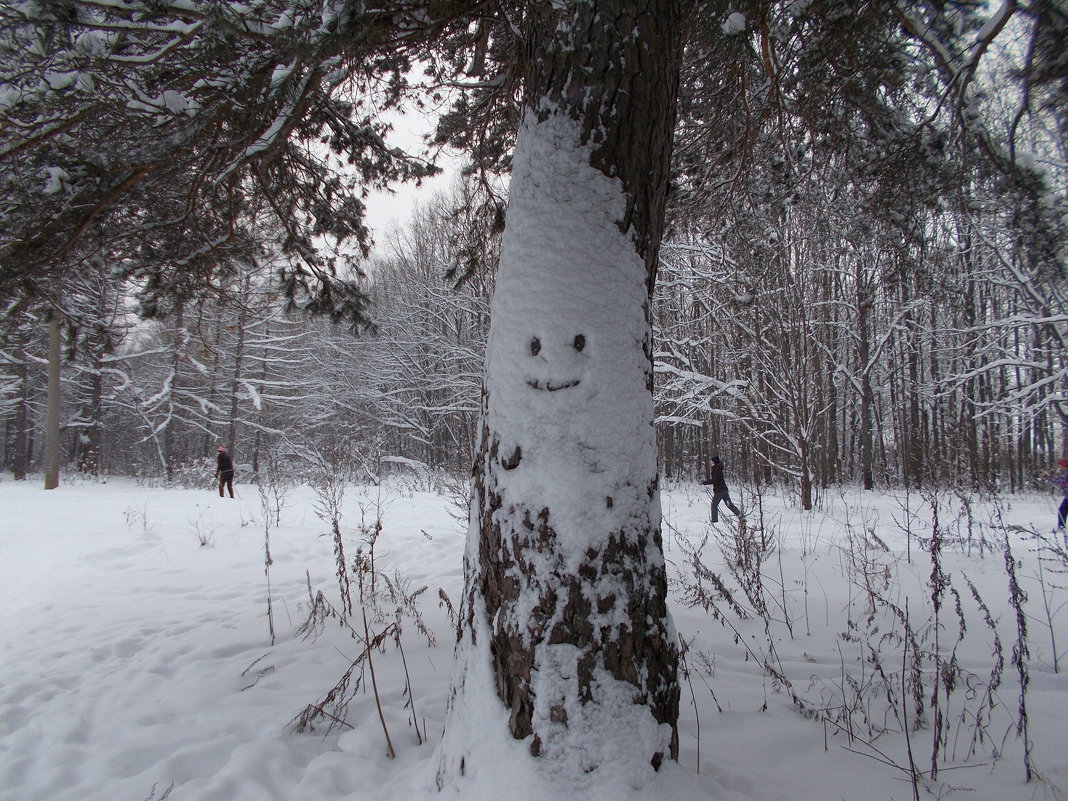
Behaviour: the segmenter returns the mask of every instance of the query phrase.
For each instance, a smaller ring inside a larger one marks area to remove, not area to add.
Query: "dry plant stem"
[[[975,536],[975,522],[971,499],[958,488],[956,494],[961,503],[962,513],[965,517],[967,526],[967,536],[964,540],[967,556],[971,557],[973,546],[978,544],[979,555],[980,559],[984,558],[987,547],[987,541],[985,535],[982,534],[982,527],[980,527],[980,535],[977,539]]]
[[[276,527],[280,525],[281,510],[286,506],[287,497],[292,484],[292,478],[285,473],[281,461],[273,454],[268,454],[264,468],[260,472],[260,480],[265,487],[270,500],[265,511],[269,508],[274,518]]]
[[[907,709],[908,705],[906,700],[908,696],[907,682],[908,670],[908,661],[907,657],[909,641],[909,637],[903,637],[902,673],[902,706],[903,730],[906,740],[907,751],[909,762],[909,769],[914,801],[919,801],[918,774],[912,749],[910,733],[907,724]],[[906,599],[905,614],[905,620],[906,630],[909,626],[909,617],[908,604]]]
[[[367,604],[369,599],[365,591],[365,579],[369,584],[370,599],[376,599],[375,545],[382,528],[381,519],[377,518],[374,528],[367,535],[368,554],[366,560],[360,558],[358,553],[356,564],[359,596],[366,648],[366,658],[369,666],[375,702],[387,745],[387,756],[392,759],[396,756],[384,715],[372,654],[372,641],[367,614]],[[399,642],[400,632],[398,627],[395,631],[396,638]]]
[[[845,689],[847,684],[845,661],[840,642],[837,645],[840,657],[840,691],[844,708],[846,705],[846,693]],[[852,709],[845,717],[846,725],[840,728],[845,731],[848,741],[852,743],[854,736],[852,725],[853,721]],[[829,712],[829,708],[824,710],[825,719]]]
[[[316,710],[318,714],[328,718],[339,726],[343,726],[351,730],[356,728],[346,721],[326,711],[325,709],[320,708]]]
[[[427,742],[425,721],[420,732],[406,657],[401,642],[403,618],[410,616],[418,630],[432,646],[435,638],[422,619],[417,601],[428,587],[410,590],[408,581],[398,574],[392,579],[385,573],[379,574],[377,559],[377,542],[382,532],[380,503],[373,526],[363,523],[359,527],[363,543],[356,551],[352,564],[341,562],[338,567],[343,596],[340,609],[329,602],[322,591],[313,591],[308,574],[309,615],[297,632],[306,638],[319,636],[328,620],[336,620],[360,645],[359,653],[339,680],[319,702],[309,705],[293,720],[297,731],[313,729],[316,721],[323,718],[331,721],[330,728],[339,725],[350,726],[345,720],[349,702],[360,689],[369,672],[377,711],[386,741],[387,755],[393,759],[396,753],[385,717],[373,656],[375,650],[384,650],[391,639],[396,644],[401,656],[405,678],[405,689],[412,705],[411,714],[421,744]],[[340,544],[340,501],[343,495],[343,480],[333,480],[337,474],[324,472],[319,478],[317,515],[330,524],[336,546]],[[358,603],[361,614],[358,620],[352,612]],[[353,582],[358,594],[354,600],[350,595]],[[390,613],[383,606],[391,604],[393,620],[389,621]],[[335,557],[344,553],[335,548]],[[376,632],[373,628],[380,624],[382,628]],[[448,599],[442,591],[443,604]]]
[[[686,659],[690,645],[685,641],[680,633],[678,637],[680,644],[680,668],[683,676],[686,680],[691,692],[691,697],[695,714],[697,729],[696,744],[697,744],[696,767],[696,773],[700,775],[701,759],[701,727],[699,710],[692,682],[691,672]]]
[[[910,769],[899,764],[876,746],[873,741],[855,737],[854,739],[870,751],[863,751],[847,746],[843,746],[844,750],[872,759],[880,763],[909,775],[910,781],[917,785],[915,801],[918,801],[918,784],[923,775],[920,771],[916,770],[914,766]],[[832,719],[824,718],[824,722],[829,724],[841,732],[845,731],[842,725]]]
[[[782,560],[782,550],[781,545],[777,549],[778,564],[780,576],[780,581],[782,608],[785,622],[787,626],[791,639],[795,639],[791,619],[787,603],[787,598],[785,584],[785,578]],[[806,600],[806,620],[807,618],[807,598]]]
[[[795,639],[792,622],[788,606],[782,558],[781,538],[777,537],[777,532],[769,532],[766,522],[762,491],[758,488],[755,496],[758,513],[759,546],[761,554],[766,554],[773,538],[779,542],[776,546],[780,578],[779,586],[781,595],[781,604],[779,604],[783,614],[783,618],[791,639]]]
[[[1018,720],[1016,726],[1018,737],[1022,740],[1024,752],[1025,781],[1030,782],[1033,777],[1031,758],[1031,748],[1026,701],[1029,679],[1027,662],[1029,655],[1027,621],[1023,606],[1026,600],[1026,594],[1017,582],[1015,559],[1012,553],[1007,527],[1003,532],[1004,559],[1009,585],[1009,601],[1016,613],[1017,637],[1012,650],[1012,663],[1017,669],[1019,688]]]
[[[332,528],[335,554],[337,566],[336,574],[338,578],[343,612],[349,615],[353,612],[349,574],[346,563],[342,533],[340,527],[340,518],[335,516],[332,522]]]
[[[242,693],[254,687],[258,682],[263,677],[274,672],[275,668],[272,664],[255,671],[255,678],[248,684],[241,688]],[[254,660],[241,674],[242,678],[249,677],[256,665],[269,656],[268,652]]]
[[[732,538],[720,537],[718,542],[729,570],[742,589],[757,616],[763,621],[768,653],[759,657],[746,642],[745,647],[758,663],[762,664],[765,674],[785,688],[794,704],[802,713],[807,706],[798,695],[787,677],[775,644],[775,637],[772,631],[773,618],[767,602],[769,597],[777,601],[774,595],[766,590],[762,568],[771,546],[770,538],[763,527],[757,531],[750,527],[743,516],[738,518],[736,531]],[[745,640],[731,622],[723,619],[735,632],[737,642]],[[785,623],[790,629],[788,609],[782,608]],[[768,703],[765,697],[764,710]]]
[[[686,603],[691,606],[700,606],[706,611],[712,614],[713,619],[719,620],[724,616],[715,603],[717,599],[722,599],[741,620],[751,617],[746,611],[734,598],[720,576],[706,566],[702,560],[702,554],[708,542],[708,534],[704,535],[700,544],[696,546],[690,545],[683,535],[669,523],[665,521],[666,528],[671,531],[692,569],[694,583],[683,583]],[[450,619],[454,619],[452,606],[450,601],[448,607]],[[712,592],[705,585],[706,580],[711,586]]]
[[[1059,673],[1059,655],[1056,640],[1054,619],[1064,604],[1054,608],[1051,602],[1052,588],[1056,586],[1047,584],[1044,565],[1048,557],[1052,561],[1058,559],[1064,560],[1065,552],[1055,543],[1050,544],[1049,539],[1032,529],[1031,535],[1034,540],[1038,542],[1037,554],[1038,568],[1038,578],[1046,621],[1050,634],[1053,668],[1055,674]],[[1064,572],[1054,568],[1052,572]]]
[[[270,553],[269,546],[269,533],[265,533],[265,572],[267,587],[267,614],[269,626],[269,630],[272,647],[275,643],[276,638],[273,617],[272,593],[270,579],[270,567],[273,563]]]
[[[969,588],[982,614],[986,625],[993,635],[993,654],[995,662],[975,716],[970,746],[967,757],[971,758],[975,754],[982,739],[987,736],[987,727],[991,721],[991,716],[997,704],[996,692],[1001,683],[1004,666],[1004,652],[993,615],[972,582],[968,581]]]
[[[424,743],[424,739],[419,729],[418,717],[415,705],[414,694],[410,678],[403,646],[401,642],[399,628],[396,633],[396,643],[401,657],[405,678],[406,689],[411,707],[411,715],[417,737],[417,741],[420,746]]]
[[[342,611],[350,616],[353,611],[350,582],[341,529],[342,507],[350,473],[346,464],[336,458],[323,458],[320,468],[312,483],[312,487],[318,498],[315,510],[318,517],[329,524],[333,539],[335,560],[337,567],[336,573],[340,589]]]
[[[156,796],[157,785],[155,783],[145,801],[165,801],[169,798],[174,787],[174,781],[172,780],[170,784],[157,799]]]
[[[932,712],[932,744],[930,776],[936,780],[938,771],[938,758],[943,728],[943,711],[940,704],[940,691],[943,668],[940,646],[941,624],[940,615],[943,595],[946,587],[947,579],[941,568],[940,558],[941,552],[941,529],[939,523],[939,506],[937,496],[933,496],[928,500],[932,511],[932,534],[930,542],[930,553],[932,568],[929,584],[931,591],[931,601],[933,612],[933,652],[934,668],[930,701]]]
[[[723,709],[713,689],[705,678],[702,672],[698,671],[697,674],[708,691],[713,700],[716,705],[717,711],[722,714]],[[698,656],[703,658],[704,663],[703,667],[710,675],[714,675],[714,668],[707,656],[698,651]]]
[[[270,504],[267,489],[263,482],[258,482],[257,487],[263,513],[265,556],[264,566],[267,589],[267,613],[271,645],[275,645],[276,637],[273,616],[273,609],[272,592],[270,578],[270,568],[273,563],[270,551],[269,539],[271,525]]]
[[[1039,571],[1039,580],[1043,601],[1043,605],[1047,624],[1050,634],[1054,674],[1059,673],[1059,661],[1053,620],[1054,614],[1051,608],[1049,596],[1047,591],[1041,554],[1038,559]]]
[[[802,549],[800,557],[802,568],[801,580],[806,636],[812,636],[809,602],[810,590],[810,578],[812,567],[811,560],[815,544],[811,539],[811,527],[807,523],[803,530],[802,539]],[[781,553],[780,555],[780,571],[781,569]]]
[[[373,691],[378,713],[386,741],[387,755],[390,759],[394,759],[396,755],[384,716],[380,695],[377,685],[376,674],[372,656],[370,632],[365,608],[361,607],[361,611],[367,647],[366,656],[370,670]]]
[[[318,606],[329,616],[337,620],[342,627],[348,630],[351,636],[362,645],[366,643],[364,637],[352,624],[346,615],[332,604],[321,591],[317,594],[311,591],[309,575],[308,582],[312,609],[314,615],[314,611]],[[311,616],[298,628],[297,633],[307,638],[315,635],[313,630],[314,618]]]

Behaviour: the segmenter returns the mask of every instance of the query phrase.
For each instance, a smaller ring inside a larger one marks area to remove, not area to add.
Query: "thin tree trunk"
[[[810,445],[804,437],[798,439],[798,450],[800,474],[800,505],[803,510],[809,511],[813,508],[812,483],[810,460]]]
[[[236,454],[238,450],[238,436],[240,419],[239,394],[242,376],[246,333],[247,315],[243,304],[238,314],[237,325],[237,340],[235,345],[233,369],[229,402],[229,417],[227,431],[227,441],[232,458],[236,459]]]
[[[857,376],[860,387],[859,436],[862,485],[866,491],[874,490],[874,427],[873,412],[874,398],[869,363],[871,356],[870,335],[870,318],[874,303],[874,288],[865,276],[863,259],[858,259],[855,269],[854,281],[856,296]]]
[[[209,408],[214,409],[219,391],[219,377],[222,367],[222,358],[223,336],[224,327],[221,313],[216,313],[214,325],[214,337],[210,347],[211,357],[211,369],[208,375],[208,387],[206,392]],[[216,451],[217,444],[221,444],[222,436],[214,433],[217,424],[221,425],[223,421],[216,421],[214,411],[210,413],[210,430],[202,437],[202,455],[211,457]],[[207,343],[202,342],[202,347],[207,350]]]
[[[178,422],[175,418],[175,395],[178,388],[183,362],[187,359],[188,333],[185,329],[185,302],[180,296],[176,301],[174,314],[175,318],[175,339],[171,362],[173,376],[168,400],[168,418],[164,432],[163,452],[165,460],[164,470],[168,481],[173,480],[175,468],[179,460]]]
[[[88,423],[83,432],[76,434],[82,441],[78,450],[77,463],[79,471],[99,478],[101,472],[101,449],[103,434],[103,362],[101,353],[94,353],[90,378],[90,391],[87,411]]]
[[[60,411],[62,331],[62,321],[59,312],[53,308],[49,322],[49,341],[48,364],[46,433],[46,443],[44,467],[44,490],[56,489],[59,485],[60,457]]]
[[[26,480],[29,467],[29,416],[28,412],[29,400],[29,373],[25,349],[26,342],[25,335],[20,331],[16,355],[18,360],[17,373],[19,383],[18,404],[16,408],[14,424],[15,428],[14,453],[12,459],[12,470],[14,480]]]

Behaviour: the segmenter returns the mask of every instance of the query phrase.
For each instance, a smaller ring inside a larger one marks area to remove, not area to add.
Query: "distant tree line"
[[[993,199],[966,204],[966,214],[940,213],[916,253],[888,246],[870,221],[863,236],[819,204],[830,187],[814,185],[775,227],[755,232],[745,248],[705,236],[677,233],[665,244],[654,306],[656,391],[660,458],[666,476],[685,480],[699,474],[713,452],[728,458],[739,481],[784,482],[798,490],[800,504],[811,504],[821,490],[844,482],[880,486],[963,485],[1014,490],[1029,486],[1066,447],[1067,323],[1062,289],[1027,276],[1000,221],[1006,211]],[[476,448],[483,348],[488,324],[493,269],[476,271],[458,285],[447,279],[477,241],[482,261],[493,264],[496,235],[472,236],[475,225],[454,210],[475,207],[469,185],[414,210],[409,222],[392,233],[366,280],[375,326],[357,336],[344,327],[286,310],[284,300],[273,286],[270,262],[241,266],[215,294],[178,304],[156,320],[139,319],[127,286],[102,266],[65,287],[62,429],[67,468],[93,476],[130,474],[173,479],[190,468],[198,475],[220,442],[254,470],[269,456],[299,464],[341,444],[374,476],[396,463],[464,475]],[[0,386],[3,465],[19,479],[38,467],[42,453],[48,341],[43,311],[30,306],[5,319]],[[763,248],[773,258],[753,258]]]
[[[1063,3],[1002,4],[996,9],[899,3],[890,14],[907,37],[888,36],[886,6],[869,2],[835,10],[834,4],[740,4],[750,36],[723,28],[690,43],[676,153],[672,236],[664,249],[655,311],[662,463],[670,475],[686,475],[714,449],[727,454],[751,481],[788,477],[806,509],[820,490],[840,482],[1018,489],[1068,449],[1068,81],[1063,45],[1068,19]]]
[[[256,467],[268,455],[299,461],[342,443],[367,465],[382,457],[397,457],[457,473],[468,469],[474,441],[491,276],[478,277],[453,290],[441,276],[464,221],[446,216],[445,201],[415,212],[405,229],[394,238],[392,256],[378,260],[364,290],[373,298],[377,324],[356,337],[351,329],[287,308],[274,280],[271,259],[236,265],[214,293],[177,300],[152,320],[139,317],[131,285],[102,266],[63,288],[63,452],[67,468],[93,476],[137,474],[171,479],[191,465],[199,471],[221,442],[229,445],[239,463]],[[40,468],[44,438],[48,334],[47,309],[26,303],[4,318],[0,389],[3,466],[19,479]]]
[[[113,20],[84,3],[70,18],[32,3],[0,12],[3,220],[0,248],[0,458],[17,479],[42,466],[49,322],[58,319],[63,345],[62,454],[68,467],[91,475],[136,473],[174,479],[189,464],[199,471],[221,441],[254,468],[268,455],[301,460],[340,443],[373,472],[392,461],[464,474],[476,449],[483,351],[504,205],[493,176],[507,171],[517,117],[511,28],[471,23],[458,5],[398,6],[360,20],[254,29],[237,6],[182,11],[184,28],[147,25],[116,5]],[[1068,14],[1051,0],[989,10],[970,4],[877,4],[743,2],[697,12],[686,43],[665,241],[652,306],[660,462],[666,476],[689,479],[718,451],[741,481],[788,481],[805,507],[834,484],[1023,488],[1068,449],[1068,68],[1062,58]],[[382,112],[414,94],[445,107],[438,140],[468,149],[474,169],[452,194],[415,211],[369,265],[360,260],[370,241],[361,221],[363,187],[429,175],[433,166],[387,145]],[[502,76],[448,90],[460,62],[475,77],[499,68]],[[415,58],[426,64],[433,95],[409,82]],[[164,63],[177,52],[189,59],[177,73]]]

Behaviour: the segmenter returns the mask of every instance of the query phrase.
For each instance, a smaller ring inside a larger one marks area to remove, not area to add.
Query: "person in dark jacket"
[[[1068,519],[1068,458],[1059,458],[1056,463],[1058,468],[1060,468],[1060,472],[1054,475],[1049,477],[1049,480],[1057,486],[1062,492],[1062,500],[1058,510],[1057,521],[1057,529],[1064,530]],[[1066,547],[1068,547],[1068,531],[1065,535],[1066,541]]]
[[[220,497],[224,497],[224,487],[229,490],[229,498],[234,498],[233,480],[234,476],[234,466],[225,446],[219,445],[217,453],[217,466],[216,477],[219,481],[219,493]]]
[[[711,457],[709,464],[709,478],[701,482],[704,486],[710,485],[712,489],[712,499],[710,517],[712,523],[718,523],[718,506],[722,502],[737,516],[741,515],[739,508],[731,501],[728,488],[724,476],[724,471],[720,457],[716,455]]]

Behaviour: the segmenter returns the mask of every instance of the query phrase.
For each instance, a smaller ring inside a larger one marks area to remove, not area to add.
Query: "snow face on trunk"
[[[501,726],[472,710],[505,706],[512,736],[525,742],[530,752],[551,761],[556,777],[611,776],[621,787],[638,788],[676,747],[673,710],[677,711],[674,636],[664,603],[665,583],[659,528],[645,263],[618,224],[626,206],[620,183],[593,168],[577,122],[559,114],[540,121],[529,113],[517,143],[507,224],[493,304],[487,355],[483,442],[466,557],[465,628],[459,644],[454,694],[443,750],[442,776],[465,772],[500,749]]]
[[[527,123],[526,147],[516,155],[507,227],[493,304],[486,370],[489,430],[499,437],[500,484],[511,500],[536,510],[548,506],[553,514],[561,552],[568,555],[568,569],[575,570],[586,549],[602,545],[606,536],[635,520],[648,520],[647,484],[656,476],[652,397],[648,390],[649,372],[645,268],[630,239],[617,229],[625,207],[620,184],[591,167],[586,149],[577,146],[578,126],[567,118],[553,117],[539,124]],[[638,494],[627,488],[636,478],[644,484]]]

